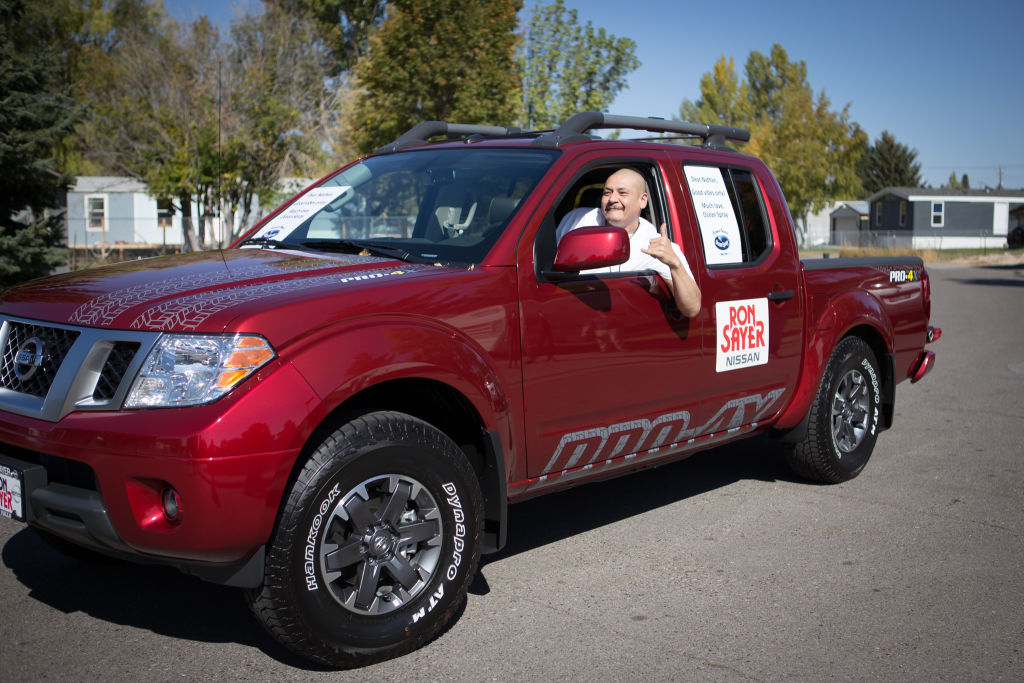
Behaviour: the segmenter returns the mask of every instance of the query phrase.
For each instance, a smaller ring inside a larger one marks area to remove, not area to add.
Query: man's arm
[[[651,240],[647,249],[641,249],[642,252],[659,260],[667,266],[671,274],[670,286],[677,306],[685,316],[692,318],[699,314],[701,307],[701,293],[698,286],[673,248],[671,242],[668,237],[666,224],[662,223],[659,230],[660,234]]]

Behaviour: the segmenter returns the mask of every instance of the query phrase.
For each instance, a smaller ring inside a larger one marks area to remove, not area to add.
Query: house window
[[[944,224],[944,202],[932,202],[931,217],[931,227],[942,227]]]
[[[902,227],[906,225],[907,211],[907,201],[901,201],[899,208],[900,212],[899,217],[899,225]]]
[[[173,223],[174,209],[170,200],[164,199],[157,199],[157,207],[158,227],[165,230],[172,227]]]
[[[86,222],[87,230],[92,231],[104,231],[106,220],[106,204],[104,196],[91,196],[86,198]]]
[[[875,204],[875,223],[880,226],[882,224],[883,206],[883,202],[879,199]]]

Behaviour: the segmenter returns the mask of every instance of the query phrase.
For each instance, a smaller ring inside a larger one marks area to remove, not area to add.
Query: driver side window
[[[663,223],[668,223],[662,178],[655,165],[651,162],[633,159],[609,162],[587,168],[576,176],[556,203],[538,234],[535,249],[538,264],[543,268],[551,267],[557,248],[557,234],[563,220],[574,210],[591,209],[601,216],[605,183],[610,176],[621,169],[630,169],[640,174],[646,183],[647,205],[641,211],[640,217],[657,226]]]

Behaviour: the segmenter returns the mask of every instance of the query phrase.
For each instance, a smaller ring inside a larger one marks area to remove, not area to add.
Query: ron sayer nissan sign
[[[716,303],[716,372],[722,372],[766,364],[768,360],[769,336],[769,311],[767,298],[721,302]]]

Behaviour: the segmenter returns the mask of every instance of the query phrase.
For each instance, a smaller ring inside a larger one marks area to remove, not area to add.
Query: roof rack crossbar
[[[586,131],[596,129],[623,129],[642,130],[659,133],[679,133],[700,137],[708,147],[723,148],[726,140],[745,142],[750,140],[750,132],[744,129],[718,125],[702,124],[653,118],[613,115],[595,111],[586,111],[572,116],[557,129],[538,137],[533,144],[537,146],[552,147],[556,148],[568,142],[587,138]]]
[[[394,152],[409,147],[427,144],[428,140],[432,137],[444,135],[451,137],[463,137],[477,135],[488,137],[507,137],[520,135],[522,131],[518,127],[496,126],[450,123],[442,121],[426,121],[418,124],[392,142],[378,149],[376,153],[385,153]]]

